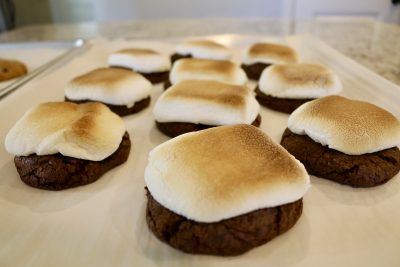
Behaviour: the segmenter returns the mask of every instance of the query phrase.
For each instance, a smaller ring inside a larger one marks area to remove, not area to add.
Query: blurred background
[[[191,18],[240,18],[247,17],[270,18],[280,18],[292,21],[304,21],[325,18],[340,18],[347,17],[372,19],[393,24],[400,24],[400,0],[340,0],[330,1],[308,0],[207,0],[196,1],[180,0],[166,0],[162,1],[150,0],[30,0],[0,0],[0,32],[28,25],[56,23],[107,22],[114,21],[131,21],[153,19]]]

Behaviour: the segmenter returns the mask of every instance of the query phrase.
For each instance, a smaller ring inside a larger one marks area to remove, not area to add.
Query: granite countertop
[[[109,38],[117,38],[122,37],[148,39],[171,37],[230,33],[241,34],[257,34],[283,36],[290,34],[309,33],[321,39],[345,55],[353,59],[400,86],[400,26],[387,24],[371,20],[318,20],[311,22],[292,22],[280,19],[253,19],[207,19],[161,20],[130,22],[94,23],[38,25],[24,27],[8,32],[0,34],[0,42],[67,40],[82,38],[91,38],[101,36]]]

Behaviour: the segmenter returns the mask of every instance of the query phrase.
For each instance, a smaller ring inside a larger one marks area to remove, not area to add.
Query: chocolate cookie
[[[172,84],[170,80],[168,78],[168,80],[164,82],[163,86],[164,90],[167,90],[170,86],[171,88]]]
[[[260,104],[271,109],[289,114],[290,114],[296,109],[303,104],[314,99],[310,98],[306,99],[296,99],[280,98],[274,97],[270,95],[267,95],[260,91],[259,87],[255,88],[256,98]]]
[[[248,78],[254,80],[258,80],[260,77],[263,70],[267,67],[271,65],[272,64],[260,63],[255,63],[250,65],[242,64],[241,67],[245,72]]]
[[[242,215],[227,219],[214,223],[202,223],[194,221],[179,215],[169,210],[157,202],[147,190],[147,202],[146,220],[149,228],[159,239],[175,248],[188,253],[217,255],[222,256],[230,256],[242,254],[253,248],[263,244],[271,240],[275,237],[289,230],[298,220],[302,212],[302,198],[296,201],[291,203],[275,207],[261,209]]]
[[[331,149],[316,142],[306,135],[298,135],[286,129],[282,136],[281,145],[289,152],[304,164],[309,174],[314,175],[340,183],[354,187],[373,187],[384,183],[388,181],[400,171],[400,150],[396,147],[387,149],[373,153],[358,155],[348,155],[333,149]]]
[[[193,123],[177,122],[166,122],[162,123],[156,121],[156,125],[159,130],[163,133],[171,137],[175,137],[182,134],[206,129],[214,127],[217,127],[217,125],[213,125],[197,124]],[[262,116],[258,115],[255,120],[252,124],[254,126],[259,127],[261,123],[261,117]]]
[[[183,55],[176,53],[175,53],[170,56],[171,61],[171,65],[172,64],[176,61],[183,58],[192,58],[192,55],[188,54],[189,55]]]
[[[27,70],[26,65],[19,61],[11,60],[0,59],[0,82],[3,81],[12,79],[23,75],[27,73]]]
[[[39,156],[35,154],[27,156],[16,156],[14,160],[17,170],[23,182],[33,187],[49,190],[60,190],[88,184],[93,182],[100,178],[105,173],[111,169],[123,163],[127,160],[130,150],[131,144],[128,133],[126,132],[118,149],[112,155],[101,161],[94,161],[86,160],[64,156],[60,154],[46,155]]]
[[[161,83],[169,79],[169,71],[165,71],[163,72],[159,72],[147,73],[137,72],[140,73],[142,75],[153,84]]]
[[[129,115],[136,113],[137,113],[142,110],[149,106],[150,102],[150,97],[145,98],[145,99],[135,102],[133,106],[132,107],[128,107],[124,105],[114,105],[101,102],[105,105],[111,109],[111,111],[112,111],[120,116],[124,116]],[[72,100],[65,97],[65,101],[80,104],[89,102],[93,102],[95,101],[89,100]]]

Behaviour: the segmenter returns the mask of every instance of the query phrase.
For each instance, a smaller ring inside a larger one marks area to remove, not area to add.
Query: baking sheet
[[[399,174],[385,185],[368,189],[355,189],[311,176],[312,186],[304,198],[304,208],[302,216],[292,229],[266,244],[238,257],[223,257],[188,255],[180,252],[158,241],[149,231],[145,222],[144,169],[147,163],[148,152],[157,145],[169,139],[155,128],[152,112],[154,101],[162,91],[161,86],[154,86],[151,106],[138,114],[124,117],[133,145],[128,162],[110,171],[95,183],[77,188],[56,192],[40,190],[26,186],[19,178],[13,163],[13,157],[5,151],[4,145],[0,146],[0,266],[308,266],[400,266],[400,214],[398,210],[400,203],[400,179]],[[105,66],[108,53],[120,48],[130,46],[144,46],[168,53],[172,52],[175,45],[180,39],[159,41],[115,41],[95,40],[90,50],[53,73],[29,84],[0,102],[0,140],[4,141],[6,133],[27,109],[41,102],[63,100],[63,89],[66,83],[75,76],[97,67]],[[327,65],[337,72],[344,84],[342,95],[370,101],[389,110],[399,118],[400,88],[340,54],[320,41],[310,36],[294,36],[275,40],[289,44],[297,49],[303,62],[317,62]],[[278,142],[287,122],[288,115],[262,108],[260,112],[263,120],[260,128]],[[262,36],[221,35],[209,37],[237,49],[236,60],[249,43],[266,39]]]
[[[76,41],[75,40],[71,41],[65,41],[43,42],[18,42],[0,43],[0,58],[4,59],[13,60],[18,60],[24,63],[28,70],[28,74],[32,71],[55,58],[70,49],[76,46]],[[0,81],[0,90],[15,81],[18,77],[13,79],[4,81]]]

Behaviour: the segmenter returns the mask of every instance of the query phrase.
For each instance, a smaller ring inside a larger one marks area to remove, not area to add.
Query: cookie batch
[[[156,129],[171,139],[155,147],[148,155],[148,162],[143,175],[147,200],[145,215],[148,228],[161,241],[185,253],[225,256],[239,255],[267,242],[291,229],[299,219],[303,210],[303,199],[310,186],[310,174],[352,187],[371,187],[386,183],[400,171],[400,121],[389,112],[372,104],[339,96],[343,89],[340,78],[326,66],[300,61],[297,52],[289,46],[272,43],[254,43],[244,52],[241,65],[233,60],[233,49],[210,40],[189,40],[178,45],[171,56],[143,47],[127,48],[115,51],[109,55],[106,65],[77,76],[65,85],[64,102],[49,102],[33,107],[10,129],[5,141],[6,150],[14,156],[14,163],[22,181],[30,186],[48,190],[62,190],[94,182],[111,169],[126,162],[130,154],[131,142],[124,120],[137,116],[154,101],[153,116]],[[259,128],[262,123],[269,124],[269,117],[260,115],[260,109],[268,109],[288,115],[287,129],[283,129],[280,145]],[[157,99],[150,99],[156,83],[165,89]],[[258,82],[254,91],[249,86],[249,79]]]

